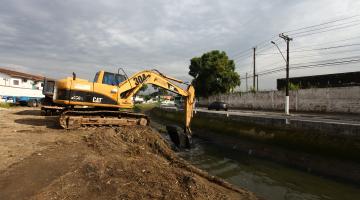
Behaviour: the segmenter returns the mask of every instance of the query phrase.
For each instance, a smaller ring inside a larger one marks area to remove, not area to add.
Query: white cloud
[[[0,9],[0,63],[25,66],[29,70],[56,78],[60,78],[73,71],[77,72],[79,77],[92,78],[94,73],[101,68],[114,72],[120,66],[127,68],[129,72],[136,72],[143,69],[156,67],[164,73],[189,80],[188,71],[189,60],[195,56],[199,56],[206,51],[216,49],[225,50],[231,57],[235,57],[242,51],[252,47],[262,41],[269,42],[271,37],[283,31],[324,22],[329,20],[360,13],[360,2],[356,0],[340,0],[294,1],[276,0],[272,1],[258,0],[229,0],[225,1],[209,0],[191,0],[177,1],[155,0],[151,1],[139,0],[124,0],[90,1],[80,0],[68,1],[56,0],[52,1],[42,0],[4,0]],[[295,38],[291,45],[292,50],[303,46],[324,43],[351,37],[360,33],[359,28],[354,27],[343,31],[337,31],[305,38]],[[354,54],[344,52],[340,55],[332,54],[336,51],[291,54],[291,63],[350,56]],[[257,61],[259,71],[276,67],[283,62],[279,54],[259,57]],[[299,75],[357,70],[357,67],[335,68],[327,69],[317,69],[310,72],[305,70],[293,71],[291,75]],[[260,78],[262,87],[269,89],[275,87],[275,79],[283,77],[283,73]],[[251,71],[251,56],[239,59],[237,63],[237,71],[242,72]],[[277,48],[271,48],[264,53],[277,53]],[[349,42],[358,41],[360,44],[360,39],[355,39]],[[340,43],[333,43],[328,45],[335,45]],[[284,49],[283,43],[280,48]]]

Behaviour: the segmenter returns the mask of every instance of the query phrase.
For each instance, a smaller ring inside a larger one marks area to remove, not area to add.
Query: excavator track
[[[101,127],[106,126],[110,127],[115,126],[123,126],[140,125],[145,126],[149,125],[149,119],[146,115],[138,113],[129,112],[121,111],[108,111],[104,110],[92,111],[85,111],[67,110],[62,112],[59,118],[60,125],[65,129],[77,129],[89,127]]]

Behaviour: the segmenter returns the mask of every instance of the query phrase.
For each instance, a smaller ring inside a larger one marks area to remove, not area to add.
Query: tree
[[[192,83],[198,96],[206,97],[217,94],[231,92],[235,87],[240,85],[240,76],[235,70],[235,64],[233,60],[230,60],[224,51],[221,52],[216,50],[205,53],[200,57],[195,57],[191,59],[189,75],[194,76]]]
[[[140,87],[140,91],[144,92],[145,91],[147,90],[148,86],[147,84],[143,84],[141,88]]]

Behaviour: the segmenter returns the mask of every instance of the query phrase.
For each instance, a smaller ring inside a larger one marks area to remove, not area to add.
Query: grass
[[[10,108],[11,106],[11,104],[3,102],[0,103],[0,108]]]
[[[152,110],[154,108],[159,106],[160,104],[156,102],[157,103],[151,103],[145,104],[147,103],[139,104],[135,104],[134,109],[133,107],[134,111],[139,112],[146,112]]]

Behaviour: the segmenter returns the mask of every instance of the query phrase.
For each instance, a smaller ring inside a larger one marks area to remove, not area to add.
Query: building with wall
[[[293,77],[289,78],[289,82],[293,84],[298,85],[300,89],[317,88],[343,87],[358,86],[360,86],[360,72],[349,72],[345,73],[328,74],[322,75],[307,76],[299,77]],[[283,90],[286,86],[286,80],[287,79],[283,78],[281,79],[277,79],[277,89],[279,90]]]
[[[19,97],[28,98],[41,98],[45,96],[42,93],[44,76],[33,75],[4,68],[0,68],[0,99],[4,99],[9,97],[13,98],[16,97],[21,98]]]

